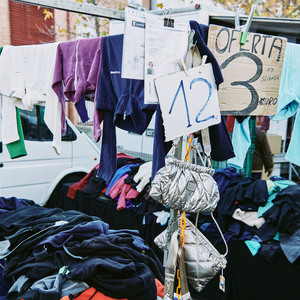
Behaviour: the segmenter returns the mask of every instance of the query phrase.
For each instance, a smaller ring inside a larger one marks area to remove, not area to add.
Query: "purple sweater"
[[[85,119],[86,110],[85,105],[78,105],[84,101],[83,95],[88,94],[95,93],[100,72],[101,57],[102,37],[96,38],[82,39],[59,43],[57,50],[55,68],[52,86],[53,89],[59,98],[62,106],[62,130],[64,133],[66,129],[65,116],[66,112],[65,105],[65,98],[70,101],[75,103],[76,107],[81,119]],[[96,110],[96,117],[94,114],[94,133],[95,131],[95,126],[100,129],[101,117],[100,113]],[[99,139],[101,133],[97,131],[97,138]]]

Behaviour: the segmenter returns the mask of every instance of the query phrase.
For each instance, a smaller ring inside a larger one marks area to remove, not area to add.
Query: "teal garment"
[[[276,116],[270,116],[270,120],[275,120],[277,121],[286,119],[293,116],[299,108],[300,100],[300,86],[299,82],[300,74],[300,45],[292,43],[287,43],[285,51],[284,59],[282,68],[278,100]]]
[[[274,240],[279,241],[280,235],[280,234],[278,231],[275,236],[273,238]]]
[[[20,113],[18,108],[16,108],[16,112],[17,126],[18,130],[19,140],[16,141],[8,144],[6,144],[7,149],[10,155],[11,159],[13,159],[21,157],[28,155],[27,154],[25,146],[24,137],[21,120]]]
[[[245,243],[252,255],[255,256],[258,252],[261,247],[261,240],[258,236],[254,236],[251,240],[246,240]],[[281,233],[277,232],[273,239],[277,241],[279,241],[279,238],[280,234]]]
[[[290,142],[285,159],[290,162],[299,166],[300,166],[300,157],[299,153],[300,145],[300,110],[298,110],[298,112],[296,116],[294,125],[292,133]],[[299,87],[300,85],[300,78],[299,80]]]
[[[258,252],[261,247],[261,244],[259,242],[250,240],[246,240],[245,243],[248,248],[253,256],[255,256]]]
[[[246,155],[249,148],[251,144],[250,129],[249,124],[250,116],[249,116],[241,123],[239,123],[236,119],[235,121],[233,133],[232,138],[232,142],[235,155],[235,157],[228,160],[228,165],[236,168],[241,169],[243,168]]]
[[[286,180],[278,180],[274,181],[268,180],[267,183],[269,196],[265,205],[266,206],[261,207],[261,205],[258,209],[258,217],[262,217],[265,212],[273,206],[273,201],[276,197],[277,193],[285,188],[286,188],[291,185],[296,185],[296,183],[292,181]]]

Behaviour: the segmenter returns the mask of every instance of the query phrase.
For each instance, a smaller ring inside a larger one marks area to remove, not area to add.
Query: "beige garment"
[[[260,228],[263,224],[265,221],[266,220],[262,217],[258,218],[257,213],[257,211],[244,211],[239,208],[237,208],[234,212],[232,216],[235,219],[241,221],[247,225],[252,227],[255,226],[258,228]]]

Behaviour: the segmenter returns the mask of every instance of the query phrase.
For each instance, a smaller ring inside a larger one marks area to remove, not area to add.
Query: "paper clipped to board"
[[[145,31],[146,13],[127,7],[125,9],[125,23],[123,43],[122,67],[121,76],[123,78],[142,80],[144,79],[145,57]]]
[[[200,66],[188,70],[188,77],[184,71],[160,77],[155,79],[155,85],[159,100],[165,131],[166,142],[182,136],[186,135],[216,124],[220,123],[221,119],[219,106],[217,89],[211,63]]]
[[[184,59],[188,48],[189,23],[187,21],[181,22],[175,20],[174,27],[169,27],[164,25],[164,18],[154,18],[147,15],[146,20],[145,47],[145,86],[144,90],[145,100],[144,100],[146,104],[158,104],[158,99],[154,85],[154,78],[172,73],[179,72],[181,69],[178,63],[178,59],[180,58]]]

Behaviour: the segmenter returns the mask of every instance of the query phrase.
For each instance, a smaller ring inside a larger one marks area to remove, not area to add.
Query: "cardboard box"
[[[267,136],[270,147],[272,154],[280,154],[281,152],[282,136],[278,135],[275,135],[267,134]]]

